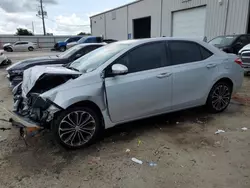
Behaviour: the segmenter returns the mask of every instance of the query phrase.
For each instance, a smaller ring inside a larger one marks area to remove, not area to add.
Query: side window
[[[124,56],[117,61],[116,63],[122,64],[128,67],[129,74],[130,73],[154,69],[162,67],[167,66],[167,61],[165,44],[164,42],[160,42],[158,43],[153,43],[144,45],[137,48],[129,52]]]
[[[101,46],[87,46],[89,47],[85,47],[84,50],[84,54],[86,54],[100,47]]]
[[[201,53],[199,47],[196,43],[190,42],[176,41],[172,41],[174,42],[169,42],[169,49],[171,58],[171,62],[173,65],[177,65],[182,64],[193,62],[200,61],[204,58],[201,57]]]
[[[212,56],[214,54],[205,48],[201,46],[200,47],[201,55],[203,60],[204,60]]]
[[[89,38],[84,42],[87,43],[96,43],[96,38],[92,37],[93,38]]]
[[[96,41],[97,43],[101,43],[102,42],[102,38],[100,37],[96,37]]]
[[[68,39],[67,43],[69,43],[73,42],[73,39],[71,38],[69,39]]]
[[[243,47],[244,46],[250,43],[248,38],[246,37],[248,36],[240,36],[238,40],[236,41],[242,43]]]

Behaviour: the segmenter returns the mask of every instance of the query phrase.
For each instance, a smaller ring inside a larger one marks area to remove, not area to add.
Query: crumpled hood
[[[2,46],[4,47],[13,45],[11,43],[7,43]]]
[[[24,69],[25,67],[30,65],[33,64],[37,64],[45,62],[45,61],[49,63],[50,62],[56,61],[60,61],[60,59],[58,57],[54,56],[43,56],[45,57],[40,57],[32,58],[21,61],[18,62],[10,66],[6,69],[7,71],[16,70]]]
[[[35,66],[24,71],[23,76],[22,89],[22,93],[23,97],[27,97],[26,96],[29,92],[35,85],[38,80],[46,74],[57,75],[79,75],[82,73],[63,67],[59,66],[55,67],[49,66]],[[50,81],[53,82],[53,80]]]

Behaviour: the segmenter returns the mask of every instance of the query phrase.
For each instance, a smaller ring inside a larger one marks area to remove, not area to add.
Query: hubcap
[[[231,93],[230,89],[225,85],[219,85],[214,91],[212,95],[212,104],[213,108],[219,111],[223,109],[228,105],[230,101]]]
[[[85,111],[76,111],[70,113],[62,119],[62,120],[59,126],[59,135],[61,140],[66,144],[70,146],[80,146],[88,142],[93,136],[95,131],[96,125],[96,123],[92,115]]]

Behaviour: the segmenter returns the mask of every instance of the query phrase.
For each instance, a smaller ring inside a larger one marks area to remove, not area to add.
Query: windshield
[[[59,55],[57,56],[60,58],[64,59],[65,58],[69,58],[71,56],[80,49],[83,47],[78,45],[76,46],[75,46],[67,50]]]
[[[97,49],[91,52],[79,59],[73,62],[70,66],[71,67],[85,73],[86,72],[90,72],[96,69],[107,61],[115,55],[119,53],[121,51],[127,48],[130,44],[113,43],[103,47]]]
[[[82,37],[79,41],[78,39],[78,43],[84,43],[87,38],[88,37]]]
[[[217,37],[210,41],[209,44],[211,44],[217,47],[223,47],[231,45],[236,38],[238,36],[220,36],[222,37]]]

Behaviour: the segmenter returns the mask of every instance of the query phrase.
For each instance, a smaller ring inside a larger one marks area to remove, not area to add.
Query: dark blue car
[[[71,37],[65,40],[66,41],[61,41],[57,42],[54,46],[54,50],[63,52],[66,51],[67,47],[67,44],[72,42],[76,42],[80,40],[82,37],[83,36],[74,36],[76,37]]]

